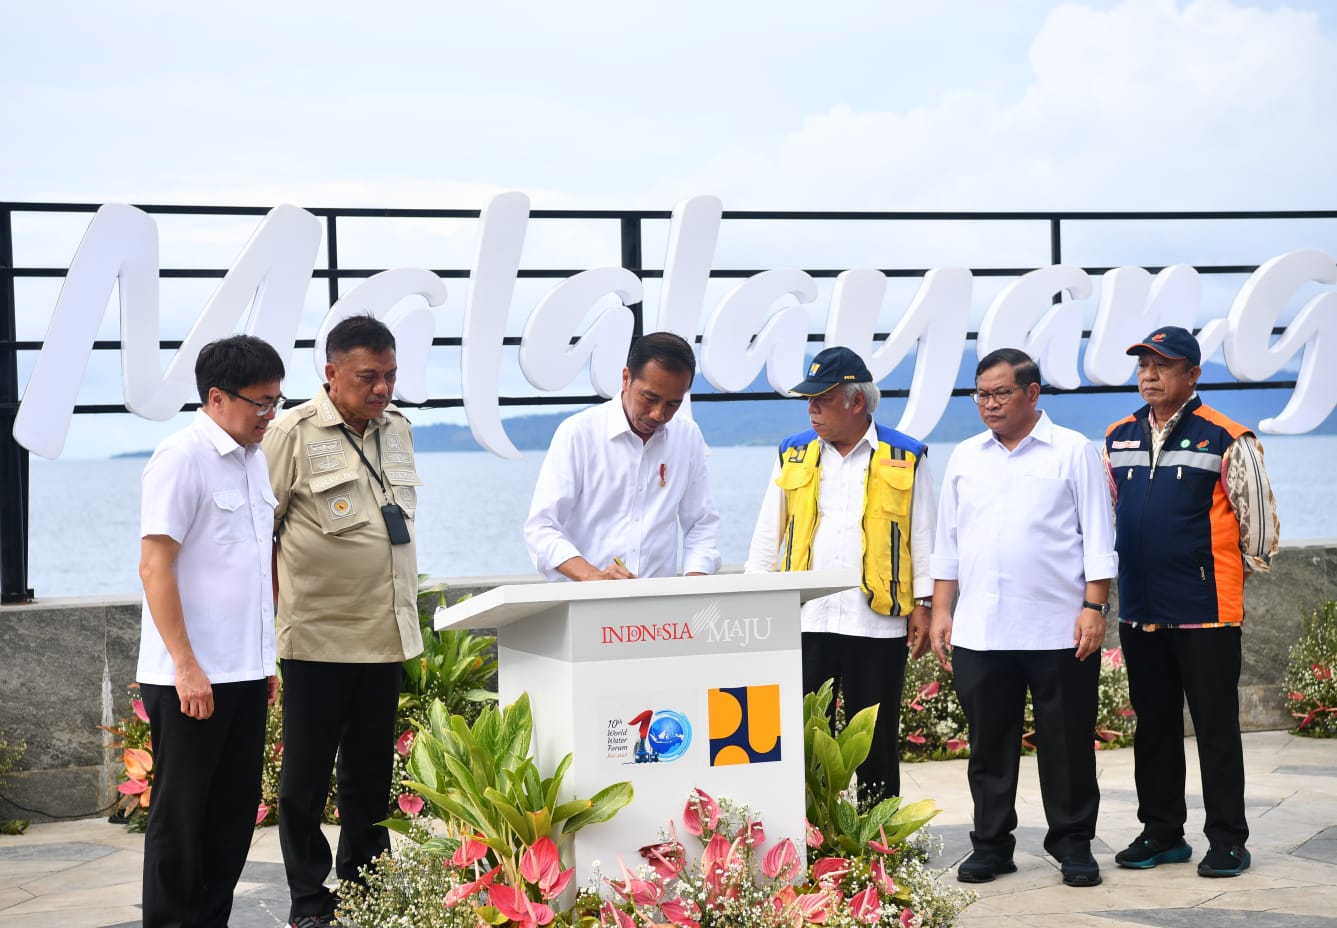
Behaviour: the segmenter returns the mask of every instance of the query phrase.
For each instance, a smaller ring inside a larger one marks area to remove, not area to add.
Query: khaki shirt
[[[420,654],[422,643],[417,608],[416,487],[422,484],[416,471],[410,422],[391,404],[381,418],[370,420],[362,436],[345,429],[343,420],[323,389],[318,396],[284,413],[266,430],[263,445],[277,506],[275,516],[279,595],[276,623],[277,654],[281,658],[352,663],[398,662]],[[406,514],[411,540],[409,544],[391,545],[380,507],[388,500],[359,455],[355,441],[372,464],[382,471],[385,487]]]

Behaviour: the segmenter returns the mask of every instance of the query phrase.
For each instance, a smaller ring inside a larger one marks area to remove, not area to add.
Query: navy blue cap
[[[1201,364],[1201,350],[1196,338],[1186,329],[1176,326],[1165,326],[1154,330],[1145,339],[1127,348],[1126,355],[1139,355],[1145,350],[1150,350],[1171,360],[1189,360],[1195,368]]]
[[[871,374],[860,356],[849,348],[839,346],[824,349],[815,356],[808,369],[806,379],[791,389],[790,393],[809,397],[824,394],[839,384],[848,383],[873,382]]]

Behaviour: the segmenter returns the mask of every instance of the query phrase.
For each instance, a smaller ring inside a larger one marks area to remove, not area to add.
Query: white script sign
[[[282,204],[266,216],[202,311],[164,375],[159,364],[158,229],[151,217],[130,205],[108,204],[97,211],[71,262],[13,428],[16,440],[36,454],[55,459],[63,449],[81,380],[112,286],[118,284],[124,403],[144,419],[167,420],[193,397],[193,363],[203,344],[231,333],[249,306],[245,331],[270,341],[287,361],[320,244],[320,220],[300,208]],[[802,304],[815,302],[819,291],[811,275],[796,269],[766,270],[738,283],[701,322],[723,209],[719,199],[702,195],[679,204],[672,213],[657,324],[645,329],[671,331],[691,340],[701,333],[701,373],[721,391],[743,390],[762,370],[779,393],[801,379],[809,325]],[[1321,250],[1298,250],[1266,260],[1242,285],[1225,318],[1210,321],[1199,334],[1204,358],[1223,346],[1228,370],[1241,381],[1258,382],[1273,376],[1301,354],[1296,388],[1281,414],[1258,424],[1261,432],[1300,434],[1319,426],[1337,405],[1337,290],[1311,298],[1273,344],[1270,335],[1291,298],[1308,283],[1337,284],[1337,262]],[[929,434],[945,410],[965,346],[974,277],[964,268],[932,269],[886,339],[873,342],[887,282],[882,272],[864,267],[837,276],[826,318],[825,343],[857,350],[879,381],[916,349],[909,399],[897,428],[917,437]],[[581,272],[556,284],[529,314],[518,355],[523,376],[539,390],[558,391],[572,383],[588,363],[594,390],[607,397],[617,391],[632,331],[631,305],[642,300],[642,281],[625,267],[602,267]],[[503,340],[529,217],[528,196],[512,192],[496,196],[481,212],[461,338],[462,402],[479,445],[502,457],[519,456],[505,432],[498,401]],[[982,318],[976,348],[980,356],[1000,347],[1020,347],[1037,359],[1047,383],[1064,390],[1080,386],[1081,304],[1094,291],[1091,277],[1078,267],[1057,264],[1021,275],[997,295]],[[1153,277],[1140,267],[1120,267],[1105,274],[1081,371],[1093,385],[1128,383],[1137,363],[1124,349],[1161,324],[1193,328],[1203,289],[1195,268],[1176,264]],[[401,361],[396,396],[410,404],[428,399],[427,368],[437,308],[447,302],[446,286],[436,274],[421,268],[395,268],[369,277],[332,305],[316,337],[315,365],[320,373],[324,336],[335,322],[350,314],[372,312],[395,332]],[[581,332],[574,331],[591,307],[611,294],[618,300]],[[424,303],[405,310],[397,304],[416,294]],[[1072,299],[1055,304],[1051,298],[1064,291]]]

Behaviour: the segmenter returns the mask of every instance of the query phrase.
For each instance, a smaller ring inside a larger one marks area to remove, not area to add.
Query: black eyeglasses
[[[992,400],[996,400],[1001,405],[1006,404],[1012,395],[1023,390],[1019,387],[1005,387],[991,391],[975,391],[969,395],[977,405],[984,406]]]
[[[226,388],[219,388],[230,396],[248,403],[255,407],[256,417],[263,417],[282,409],[288,399],[281,394],[273,400],[268,402],[258,402]]]

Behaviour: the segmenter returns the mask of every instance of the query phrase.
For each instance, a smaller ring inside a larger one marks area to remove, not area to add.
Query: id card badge
[[[400,506],[395,503],[387,503],[380,508],[387,528],[389,540],[392,545],[408,544],[411,540],[404,513]]]

